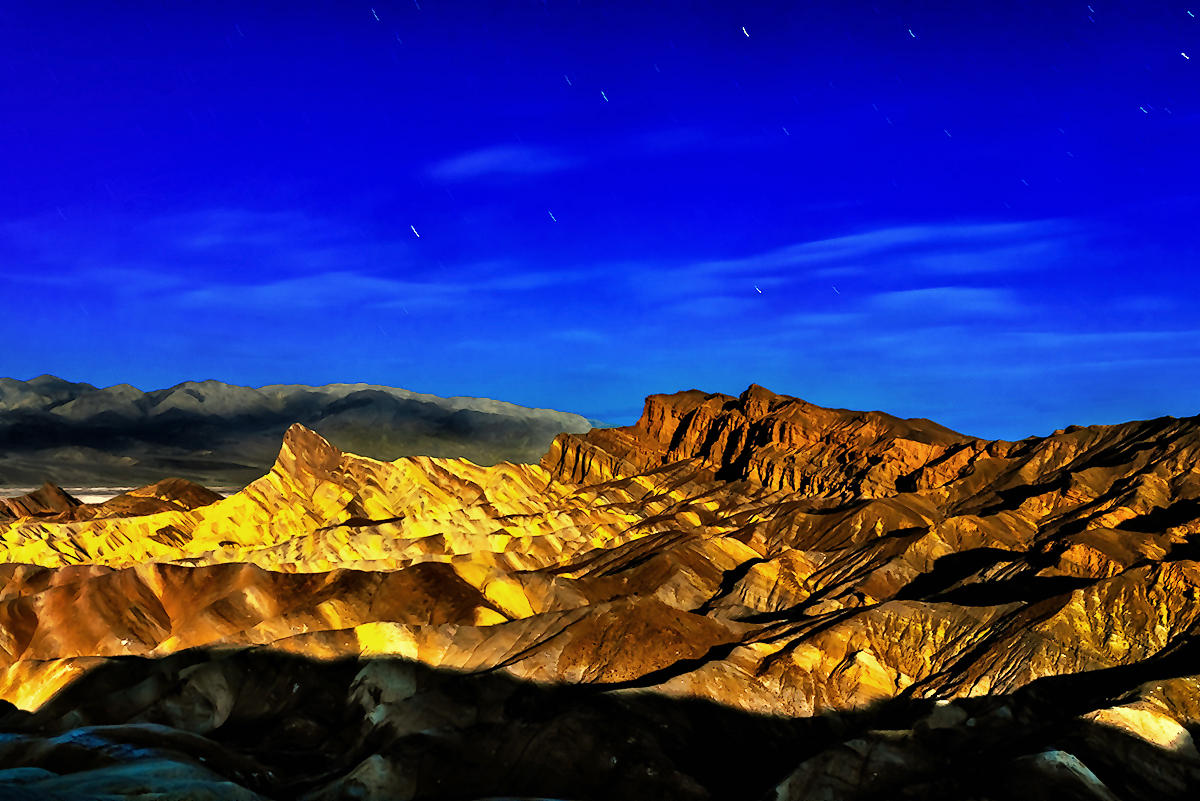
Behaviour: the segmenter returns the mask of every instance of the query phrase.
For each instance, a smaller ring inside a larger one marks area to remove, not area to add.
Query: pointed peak
[[[295,451],[314,453],[333,453],[340,457],[341,451],[332,445],[318,433],[299,423],[294,423],[286,430],[283,441],[283,445]]]
[[[778,396],[774,392],[756,383],[752,383],[740,394],[739,398],[756,397],[765,397],[772,398]]]
[[[26,497],[36,498],[57,507],[69,508],[83,503],[57,485],[47,480],[43,482],[43,486]]]
[[[739,395],[738,400],[745,414],[750,418],[758,418],[767,413],[773,401],[780,397],[771,391],[760,385],[753,383]]]
[[[289,473],[327,473],[335,469],[341,463],[342,452],[316,432],[296,422],[290,426],[285,433],[277,464]]]
[[[53,483],[46,481],[42,487],[24,495],[12,498],[0,498],[0,514],[15,517],[51,515],[66,512],[81,505],[81,502]]]

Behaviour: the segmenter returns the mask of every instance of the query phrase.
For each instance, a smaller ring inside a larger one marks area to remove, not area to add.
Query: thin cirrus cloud
[[[815,277],[861,274],[878,270],[881,265],[904,268],[911,272],[955,274],[1033,269],[1047,258],[1054,257],[1082,233],[1078,224],[1070,221],[1050,219],[1016,222],[959,224],[955,223],[882,227],[869,231],[835,237],[804,241],[742,257],[701,262],[689,266],[689,272],[711,275],[732,274],[769,274],[774,271],[810,268]]]
[[[953,315],[988,316],[1016,314],[1025,309],[1025,305],[1012,290],[1000,288],[951,286],[941,286],[881,292],[868,297],[867,303],[871,308],[892,312],[917,313],[925,317],[940,317]]]
[[[1116,346],[1127,345],[1134,347],[1141,347],[1164,343],[1176,343],[1194,345],[1196,351],[1200,353],[1200,330],[1193,328],[1177,329],[1141,330],[1118,330],[1085,332],[1075,331],[1030,331],[1014,332],[1010,336],[1024,345],[1049,348],[1058,347],[1077,347],[1110,349]]]
[[[713,316],[741,309],[746,300],[825,305],[834,301],[839,316],[827,321],[846,322],[871,314],[910,315],[918,311],[933,318],[965,313],[994,316],[1013,315],[1024,308],[1013,289],[975,286],[981,276],[992,276],[992,283],[1005,283],[1005,274],[1051,269],[1069,255],[1078,258],[1085,249],[1078,244],[1088,235],[1079,223],[1054,219],[1018,222],[950,223],[879,227],[875,230],[798,242],[786,246],[730,258],[692,261],[653,270],[653,280],[631,286],[633,294],[673,304],[671,308],[689,316]]]
[[[488,176],[517,176],[557,172],[575,166],[577,162],[545,149],[526,146],[508,145],[497,145],[462,153],[435,163],[428,168],[429,176],[444,181],[465,181]]]
[[[480,265],[465,265],[453,272],[454,280],[407,280],[384,275],[346,270],[337,270],[248,284],[234,283],[210,284],[202,288],[178,294],[175,299],[183,305],[248,310],[318,309],[351,306],[362,308],[418,310],[473,306],[483,297],[498,293],[522,293],[582,280],[583,275],[569,271],[544,271],[514,275],[496,271],[492,263]]]
[[[277,310],[290,312],[299,309],[309,310],[340,306],[366,306],[378,308],[442,308],[455,305],[465,292],[459,285],[431,282],[427,283],[398,280],[343,271],[335,271],[248,285],[213,285],[181,293],[175,297],[181,305],[246,310]]]
[[[505,260],[467,261],[433,272],[406,237],[372,236],[299,211],[265,211],[215,207],[122,223],[65,225],[52,238],[44,235],[44,227],[10,222],[0,225],[0,256],[21,267],[0,275],[0,281],[71,288],[141,302],[148,298],[189,307],[243,311],[345,307],[422,309],[445,308],[491,293],[519,294],[596,278],[586,269],[516,269]]]
[[[585,160],[577,155],[568,156],[547,148],[522,145],[500,144],[467,151],[436,162],[427,168],[427,174],[435,179],[448,182],[465,181],[492,176],[524,176],[553,173],[596,163],[660,157],[665,155],[709,149],[718,145],[728,148],[732,143],[711,137],[706,131],[692,127],[675,127],[650,131],[612,140],[592,143],[588,149],[588,156]]]
[[[400,238],[391,241],[367,239],[330,221],[298,211],[273,212],[232,208],[211,208],[131,220],[118,217],[95,220],[63,221],[54,226],[35,219],[0,225],[0,253],[15,264],[26,265],[23,272],[13,271],[5,278],[45,282],[55,279],[79,285],[119,286],[128,291],[151,291],[179,284],[236,281],[255,274],[275,278],[304,273],[319,273],[403,260],[412,247]]]
[[[550,331],[547,336],[555,340],[573,345],[605,345],[613,342],[613,335],[591,329],[577,328]]]

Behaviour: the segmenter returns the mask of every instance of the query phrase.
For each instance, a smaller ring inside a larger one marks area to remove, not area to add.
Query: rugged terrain
[[[153,482],[165,476],[178,476],[215,487],[242,487],[269,469],[285,429],[297,422],[319,429],[331,442],[348,450],[383,460],[415,455],[466,458],[483,465],[505,461],[536,462],[558,432],[587,432],[595,423],[577,415],[481,398],[445,398],[388,387],[360,384],[342,384],[322,386],[278,385],[250,388],[213,381],[189,382],[147,393],[125,384],[102,388],[44,375],[27,382],[0,377],[0,487],[35,487],[48,480],[62,486],[127,487]]]
[[[1085,799],[1190,798],[1200,783],[1200,760],[1193,739],[1200,725],[1200,420],[1168,418],[1113,426],[1075,427],[1018,442],[979,441],[927,421],[819,407],[754,386],[737,398],[694,391],[650,397],[635,426],[558,435],[539,464],[480,464],[419,456],[384,462],[345,453],[305,426],[289,428],[270,472],[224,500],[185,480],[166,480],[98,505],[81,503],[51,486],[0,507],[0,696],[13,705],[0,720],[0,796],[23,798],[779,799]]]

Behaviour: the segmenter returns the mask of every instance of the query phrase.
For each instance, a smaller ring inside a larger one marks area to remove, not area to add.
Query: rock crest
[[[581,483],[642,472],[660,465],[694,460],[726,480],[745,480],[768,489],[820,495],[879,497],[899,492],[898,482],[911,477],[929,463],[980,442],[926,420],[904,420],[881,413],[825,409],[795,398],[777,395],[758,385],[752,385],[738,397],[692,391],[648,397],[641,418],[632,427],[596,430],[585,434],[560,434],[541,465],[560,477]]]
[[[480,466],[464,460],[413,457],[385,463],[343,452],[303,425],[289,428],[272,471],[223,501],[186,482],[161,481],[90,517],[86,505],[0,521],[0,696],[18,706],[3,719],[27,741],[0,740],[0,766],[31,767],[25,753],[59,754],[61,731],[87,725],[139,743],[150,720],[182,765],[208,754],[218,779],[267,797],[423,797],[834,798],[1025,799],[1031,786],[1065,798],[1184,798],[1200,781],[1194,735],[1200,725],[1200,421],[1168,419],[1072,428],[1015,443],[979,441],[926,421],[821,407],[752,386],[738,397],[694,391],[649,397],[635,426],[559,436],[540,464]],[[38,509],[66,502],[47,489]]]
[[[80,501],[50,482],[45,482],[42,487],[28,494],[10,498],[0,498],[0,517],[18,518],[28,516],[45,516],[66,513],[81,505]]]

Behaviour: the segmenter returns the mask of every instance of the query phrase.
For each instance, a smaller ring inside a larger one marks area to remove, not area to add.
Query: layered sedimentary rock
[[[0,497],[0,519],[11,519],[24,517],[68,514],[83,504],[61,488],[46,481],[42,487],[29,493],[13,497]]]
[[[221,495],[193,482],[178,478],[168,478],[144,487],[127,491],[99,503],[85,503],[75,498],[61,488],[48,482],[33,492],[9,498],[0,498],[0,520],[28,517],[48,522],[64,522],[109,517],[144,516],[166,511],[187,511],[221,500]]]
[[[1182,798],[1200,782],[1200,757],[1192,740],[1200,721],[1200,563],[1200,420],[1174,419],[1069,429],[1017,442],[984,442],[926,421],[818,407],[753,386],[738,398],[692,392],[650,397],[636,426],[560,435],[538,466],[417,457],[384,462],[343,453],[306,427],[290,428],[271,472],[224,500],[183,482],[163,482],[96,508],[59,500],[53,491],[12,506],[0,529],[0,696],[16,706],[3,721],[20,745],[0,744],[0,763],[25,771],[0,780],[38,792],[69,792],[94,778],[122,788],[120,748],[161,743],[134,758],[194,788],[227,786],[245,797],[479,798],[506,795],[566,798]],[[73,730],[89,733],[70,770],[54,770]]]

